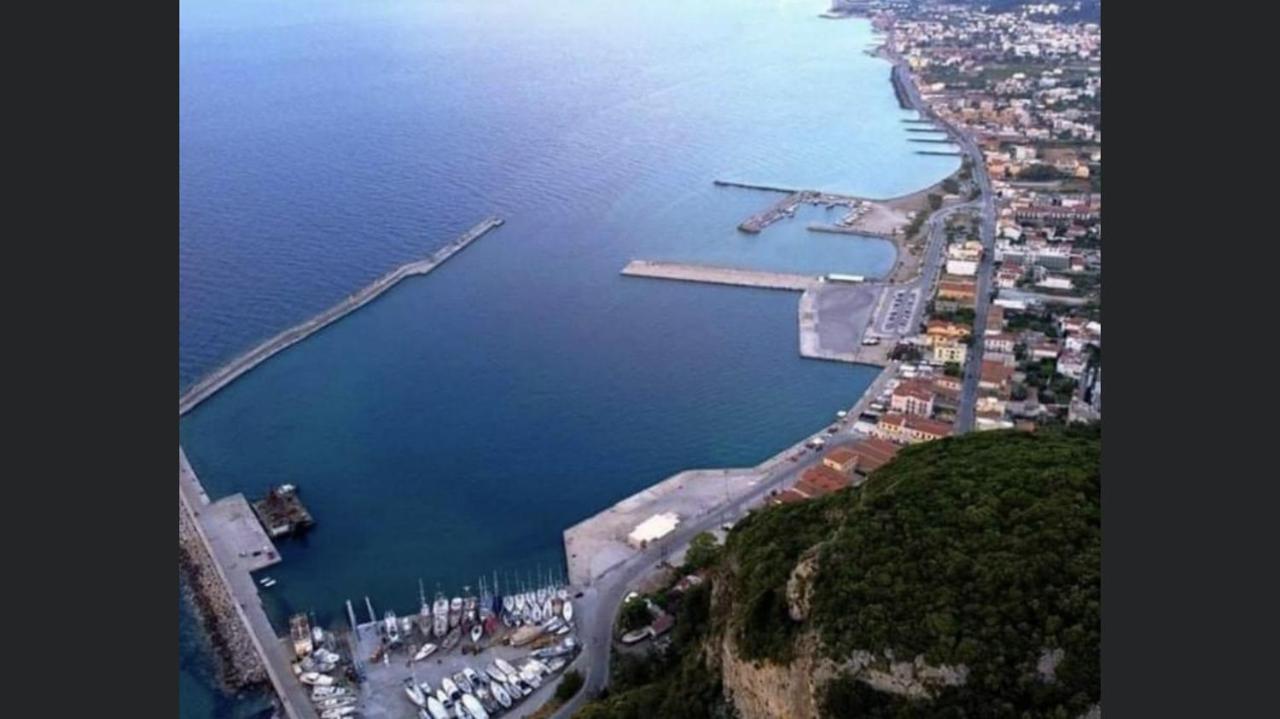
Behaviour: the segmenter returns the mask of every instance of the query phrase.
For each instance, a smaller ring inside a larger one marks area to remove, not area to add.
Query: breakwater
[[[303,340],[369,303],[406,278],[428,273],[490,231],[503,224],[504,220],[495,216],[487,218],[447,245],[437,250],[426,258],[401,265],[323,312],[266,340],[194,384],[179,398],[179,416],[183,415],[213,394],[275,354]]]
[[[728,285],[756,288],[803,291],[821,281],[820,276],[750,270],[718,266],[638,260],[633,260],[623,268],[621,275]]]
[[[788,188],[777,186],[716,179],[712,183],[717,186],[724,186],[766,191],[779,192],[791,194],[800,192],[800,190],[793,188]]]
[[[179,567],[191,590],[193,600],[212,646],[218,675],[221,682],[234,691],[265,685],[267,678],[265,669],[245,626],[236,616],[235,603],[221,579],[212,558],[200,538],[192,517],[179,500]]]
[[[894,233],[874,231],[847,226],[836,225],[821,223],[811,223],[806,226],[807,231],[835,234],[841,234],[857,236],[874,237],[889,240],[897,239]]]

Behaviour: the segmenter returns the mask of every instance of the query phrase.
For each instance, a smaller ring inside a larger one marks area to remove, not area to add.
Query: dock
[[[629,276],[779,290],[804,291],[821,282],[821,276],[761,271],[719,266],[642,260],[633,260],[624,267],[620,274]]]
[[[905,128],[907,132],[918,133],[923,133],[946,134],[944,129],[933,127],[909,127]]]
[[[280,561],[279,555],[243,495],[237,494],[211,503],[180,445],[179,450],[179,467],[180,527],[191,526],[198,539],[197,545],[210,565],[226,605],[220,608],[225,618],[240,626],[283,707],[285,716],[291,719],[315,719],[318,715],[303,684],[295,679],[291,666],[293,657],[288,643],[276,636],[260,600],[257,587],[251,572],[270,566]]]
[[[914,154],[923,155],[952,156],[955,157],[963,157],[964,153],[956,151],[943,151],[921,150],[917,150]]]
[[[179,398],[179,416],[183,415],[219,390],[279,352],[300,342],[371,302],[406,278],[427,274],[487,233],[503,224],[504,220],[495,216],[490,216],[453,241],[437,250],[425,259],[409,262],[396,268],[319,314],[266,340],[194,384]]]
[[[304,531],[314,524],[314,520],[299,498],[296,487],[288,484],[272,488],[264,498],[253,503],[253,508],[262,525],[267,531],[272,539]]]
[[[909,138],[908,141],[918,143],[954,144],[950,138]]]

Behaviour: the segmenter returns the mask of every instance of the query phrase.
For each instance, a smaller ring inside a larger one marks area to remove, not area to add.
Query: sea
[[[497,580],[500,590],[563,572],[562,531],[621,499],[682,469],[754,465],[829,423],[836,411],[853,403],[877,373],[874,368],[799,358],[795,293],[679,283],[619,276],[629,259],[685,261],[794,272],[880,275],[892,269],[895,249],[884,240],[809,232],[804,225],[838,213],[814,207],[755,236],[737,232],[738,223],[781,197],[775,193],[716,186],[715,179],[892,197],[916,191],[956,170],[958,158],[917,154],[889,80],[890,65],[866,53],[881,40],[865,19],[822,20],[823,0],[723,0],[604,3],[585,0],[288,0],[180,0],[179,390],[263,339],[328,307],[399,264],[426,255],[492,213],[507,222],[427,276],[407,280],[368,306],[246,374],[179,421],[180,440],[211,497],[240,492],[254,498],[279,483],[295,483],[318,524],[306,537],[279,542],[283,562],[265,571],[279,583],[263,594],[270,616],[283,631],[288,614],[306,610],[327,626],[345,625],[345,601],[400,613],[417,610],[420,580],[429,597]],[[180,591],[180,717],[251,717],[264,711],[263,697],[228,697],[215,688],[206,641]]]

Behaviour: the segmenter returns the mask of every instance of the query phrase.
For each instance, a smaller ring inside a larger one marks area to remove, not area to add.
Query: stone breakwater
[[[224,685],[233,690],[262,687],[266,682],[267,676],[254,645],[244,625],[237,616],[234,603],[198,533],[190,516],[180,502],[179,507],[179,568],[192,592],[192,598],[212,646],[219,678]]]

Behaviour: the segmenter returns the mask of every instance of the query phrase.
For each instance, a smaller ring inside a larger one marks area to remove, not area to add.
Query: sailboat
[[[433,634],[438,639],[443,638],[448,630],[448,620],[447,616],[449,607],[449,602],[438,590],[433,605]]]

